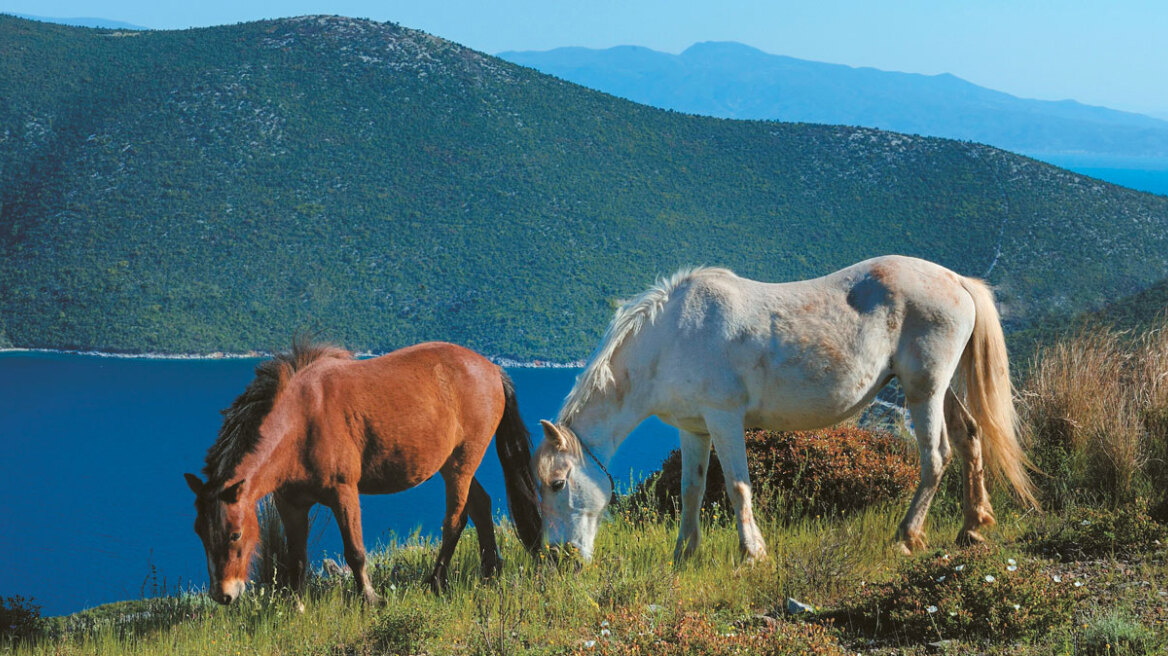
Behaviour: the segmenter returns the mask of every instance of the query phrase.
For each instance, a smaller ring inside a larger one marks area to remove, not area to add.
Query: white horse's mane
[[[626,339],[635,335],[647,324],[651,324],[676,288],[692,277],[705,273],[733,273],[725,269],[700,266],[680,269],[668,278],[658,278],[652,287],[631,299],[620,303],[599,345],[567,396],[557,419],[557,424],[565,426],[582,410],[594,393],[602,392],[615,381],[611,366],[613,356]]]

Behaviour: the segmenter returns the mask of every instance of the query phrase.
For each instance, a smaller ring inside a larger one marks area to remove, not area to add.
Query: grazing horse
[[[680,430],[682,464],[682,511],[674,558],[690,556],[700,543],[699,512],[712,443],[717,449],[736,516],[741,550],[750,562],[766,558],[765,543],[753,516],[743,429],[754,427],[783,430],[815,429],[836,423],[862,410],[894,376],[904,390],[920,452],[921,481],[895,537],[904,552],[925,548],[924,520],[943,471],[955,449],[962,463],[964,525],[957,538],[962,543],[982,541],[979,529],[995,522],[983,479],[983,463],[1010,483],[1022,501],[1037,505],[1017,436],[1005,344],[992,293],[985,284],[918,258],[887,256],[868,260],[817,279],[775,284],[752,281],[718,268],[685,269],[628,302],[617,311],[601,343],[567,397],[555,423],[542,421],[545,437],[534,458],[548,543],[574,547],[586,561],[591,558],[599,520],[614,487],[606,465],[631,430],[651,414]]]
[[[228,605],[242,594],[259,534],[256,503],[271,493],[287,537],[289,560],[284,569],[295,592],[302,589],[307,562],[308,512],[316,502],[328,506],[336,517],[343,541],[345,558],[367,603],[379,602],[366,569],[358,494],[391,494],[414,487],[440,472],[446,486],[446,509],[440,549],[429,582],[436,592],[445,587],[447,565],[469,515],[478,533],[483,577],[494,575],[500,565],[493,527],[490,499],[474,476],[494,433],[512,516],[520,540],[532,552],[541,544],[541,524],[530,465],[530,438],[519,414],[512,382],[500,368],[473,351],[447,343],[427,343],[405,348],[377,358],[358,360],[342,349],[295,340],[291,350],[257,366],[255,379],[227,410],[217,441],[207,452],[204,481],[192,474],[184,475],[196,498],[195,530],[203,542],[207,556],[211,597]]]

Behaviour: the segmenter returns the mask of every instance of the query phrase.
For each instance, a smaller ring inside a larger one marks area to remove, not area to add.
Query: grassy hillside
[[[495,355],[573,360],[587,355],[608,322],[612,299],[637,292],[659,275],[689,264],[723,264],[751,277],[778,281],[819,275],[872,255],[901,253],[925,257],[996,284],[1011,326],[1088,309],[1144,288],[1168,274],[1168,198],[1136,193],[985,146],[833,126],[718,120],[656,110],[596,93],[396,25],[329,17],[312,17],[183,31],[129,33],[58,26],[0,16],[0,316],[6,336],[17,346],[168,352],[264,349],[282,346],[296,328],[316,329],[354,348],[384,350],[426,339],[451,339]]]

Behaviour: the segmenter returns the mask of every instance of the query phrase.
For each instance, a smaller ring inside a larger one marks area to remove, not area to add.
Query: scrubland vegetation
[[[676,462],[620,499],[599,533],[595,562],[580,569],[528,557],[505,522],[499,524],[505,569],[495,581],[480,582],[474,531],[465,533],[451,567],[451,589],[444,596],[431,595],[425,583],[436,545],[414,536],[378,550],[372,576],[387,605],[368,609],[350,591],[345,572],[312,576],[301,613],[292,599],[271,585],[259,584],[234,607],[218,607],[204,595],[177,594],[104,606],[71,616],[37,620],[27,600],[8,598],[4,618],[20,617],[22,637],[7,637],[2,650],[18,654],[858,654],[1158,654],[1168,650],[1168,534],[1165,490],[1168,486],[1168,321],[1161,320],[1141,334],[1087,328],[1037,352],[1018,382],[1019,405],[1045,512],[1024,511],[1001,492],[994,495],[999,520],[988,545],[960,549],[952,541],[960,526],[958,476],[948,475],[928,521],[931,550],[908,559],[895,554],[889,543],[914,481],[913,448],[900,436],[848,426],[802,434],[756,433],[749,441],[762,525],[772,551],[769,561],[749,567],[738,562],[737,537],[715,480],[703,511],[705,542],[696,558],[674,566]],[[790,598],[814,608],[801,612]]]

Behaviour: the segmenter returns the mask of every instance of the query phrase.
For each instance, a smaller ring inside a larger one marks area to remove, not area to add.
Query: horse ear
[[[197,496],[203,492],[204,484],[198,476],[187,472],[184,476],[187,483],[190,488]]]
[[[229,504],[233,504],[238,500],[241,487],[245,480],[241,480],[236,483],[224,489],[218,494],[218,498],[223,502]]]
[[[545,439],[554,445],[557,449],[562,451],[567,449],[567,439],[559,429],[552,422],[545,420],[541,420],[540,422],[545,434]]]

